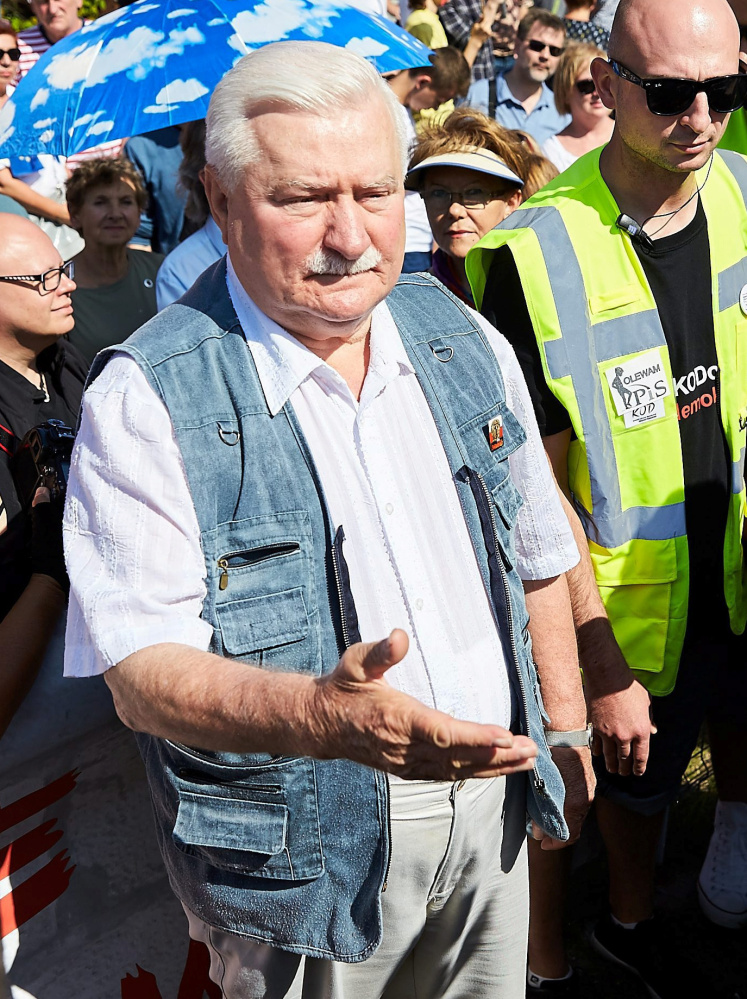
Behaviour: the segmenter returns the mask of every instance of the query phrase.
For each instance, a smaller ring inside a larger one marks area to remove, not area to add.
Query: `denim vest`
[[[226,267],[224,259],[207,270],[190,292],[135,333],[121,349],[135,359],[170,412],[201,530],[207,589],[202,615],[213,627],[212,653],[270,669],[319,675],[333,670],[345,646],[360,638],[343,551],[344,532],[331,523],[316,469],[291,404],[271,417],[252,358],[226,290]],[[389,856],[388,787],[385,774],[349,761],[206,752],[147,735],[138,735],[153,798],[159,840],[172,885],[183,903],[211,926],[298,953],[356,963],[369,957],[381,941],[380,893],[385,887]],[[515,570],[514,526],[522,500],[510,477],[507,457],[526,440],[523,430],[506,405],[500,368],[483,335],[462,305],[432,278],[408,275],[394,288],[387,301],[430,406],[449,461],[483,578],[490,594],[519,710],[521,732],[531,735],[540,747],[535,770],[528,779],[528,812],[553,836],[568,837],[562,814],[563,786],[544,739],[541,699],[531,652],[522,584]],[[492,451],[488,439],[488,421],[502,417],[503,445]],[[99,353],[90,377],[93,381],[115,350]]]

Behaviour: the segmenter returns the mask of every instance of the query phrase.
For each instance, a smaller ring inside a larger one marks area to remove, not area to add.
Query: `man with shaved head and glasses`
[[[719,797],[714,835],[698,882],[701,906],[712,921],[731,928],[747,923],[747,867],[743,860],[747,830],[747,672],[742,639],[747,613],[742,546],[747,377],[744,343],[747,336],[747,161],[739,154],[715,150],[732,113],[743,106],[747,92],[739,67],[740,31],[727,0],[622,0],[616,13],[607,60],[595,59],[590,68],[602,102],[616,113],[610,144],[587,154],[473,248],[466,264],[477,303],[514,345],[522,361],[549,456],[564,492],[584,558],[569,579],[598,763],[597,819],[609,854],[611,914],[593,931],[596,947],[637,973],[660,999],[696,988],[695,974],[680,960],[668,964],[653,907],[654,863],[666,807],[672,801],[706,718]],[[531,993],[571,994],[572,976],[562,944],[559,856],[532,850],[532,922],[529,959]]]

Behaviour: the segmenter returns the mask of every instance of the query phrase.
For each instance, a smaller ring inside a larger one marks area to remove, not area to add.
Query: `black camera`
[[[58,420],[48,420],[27,432],[16,449],[11,462],[11,468],[17,495],[24,510],[30,507],[37,488],[46,486],[53,500],[64,497],[69,474],[71,453],[75,438],[74,431]]]

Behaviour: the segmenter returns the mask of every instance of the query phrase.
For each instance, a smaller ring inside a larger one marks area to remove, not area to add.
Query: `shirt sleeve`
[[[527,437],[526,443],[511,454],[508,459],[513,480],[524,501],[518,516],[516,530],[517,570],[523,580],[537,580],[551,578],[572,569],[579,562],[579,553],[544,450],[526,383],[514,351],[506,339],[482,317],[475,313],[474,317],[480,324],[499,362],[505,383],[507,405],[524,429]]]
[[[458,46],[464,48],[469,40],[471,29],[475,20],[479,19],[479,12],[476,17],[471,17],[471,11],[463,0],[448,0],[438,11],[438,15],[445,30]]]
[[[572,425],[568,413],[548,387],[541,361],[540,354],[514,258],[509,248],[503,245],[494,253],[486,284],[481,311],[490,324],[501,331],[513,348],[525,380],[541,436],[549,436],[569,429]]]
[[[180,452],[168,412],[134,360],[123,355],[116,355],[84,395],[80,427],[72,457],[63,528],[67,566],[71,584],[65,651],[65,676],[84,677],[98,675],[140,649],[163,642],[177,642],[207,651],[212,637],[212,627],[200,618],[206,591],[204,561],[199,542],[199,527]]]

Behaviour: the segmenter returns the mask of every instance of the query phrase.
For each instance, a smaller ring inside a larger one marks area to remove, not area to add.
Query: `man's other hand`
[[[499,776],[532,769],[538,749],[531,739],[510,732],[498,726],[464,722],[430,708],[390,686],[385,679],[386,671],[405,657],[408,647],[408,637],[402,630],[395,629],[388,638],[376,643],[359,643],[346,650],[335,670],[315,681],[306,721],[308,736],[307,754],[319,758],[346,758],[405,778],[441,780]]]
[[[564,816],[569,829],[569,840],[562,841],[550,837],[533,822],[532,834],[534,839],[540,841],[541,850],[557,850],[573,844],[579,837],[583,823],[594,797],[596,782],[592,765],[591,754],[588,747],[553,747],[551,751],[553,759],[561,774],[565,787]]]

